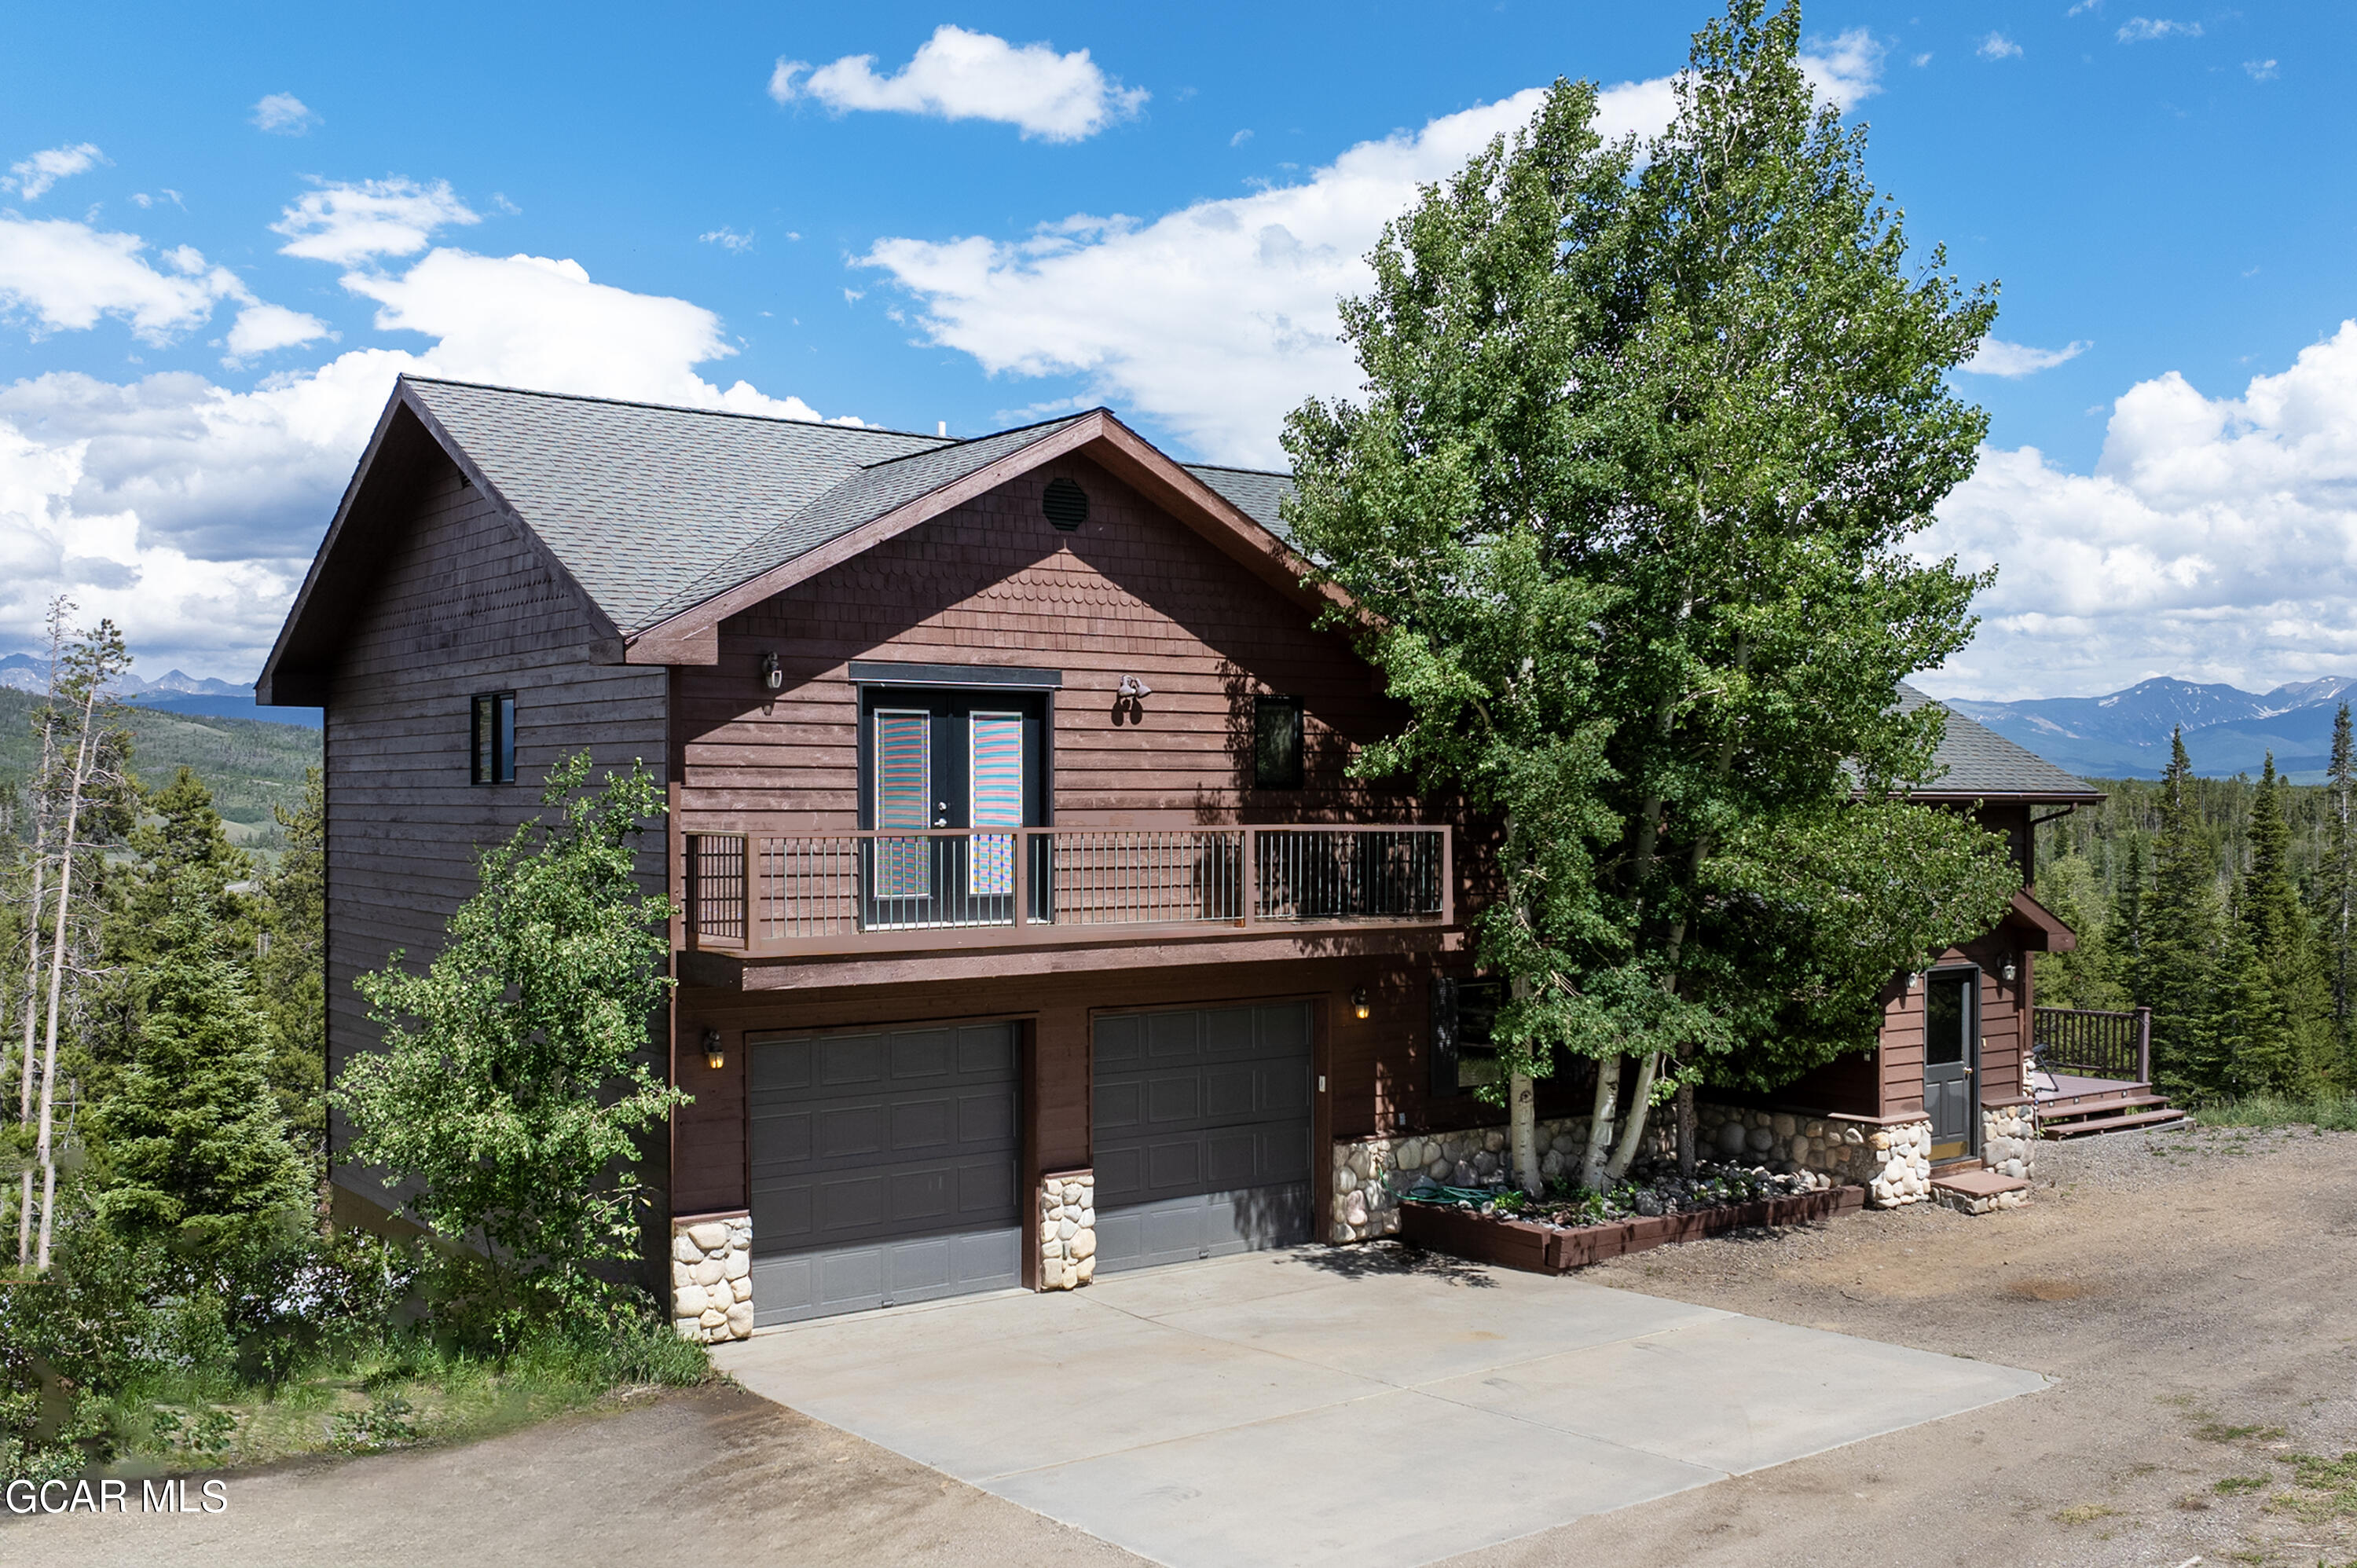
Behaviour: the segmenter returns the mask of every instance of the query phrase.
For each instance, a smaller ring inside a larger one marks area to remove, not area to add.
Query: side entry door
[[[1966,1158],[1975,1150],[1978,1129],[1976,1078],[1979,1062],[1979,969],[1936,970],[1925,979],[1923,1094],[1926,1112],[1932,1125],[1933,1162]]]
[[[862,701],[862,824],[876,831],[863,869],[866,929],[1012,923],[1017,835],[975,830],[1045,825],[1045,703],[1036,692],[867,688]]]

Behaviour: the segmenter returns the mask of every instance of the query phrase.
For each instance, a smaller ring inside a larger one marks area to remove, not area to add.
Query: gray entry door
[[[1016,1285],[1021,1270],[1017,1192],[1017,1058],[1014,1025],[995,1024],[750,1037],[752,1281],[757,1326]]]
[[[1308,1004],[1286,1004],[1111,1015],[1095,1021],[1093,1041],[1092,1147],[1096,1187],[1098,1268],[1115,1271],[1301,1242],[1311,1239],[1311,1023]]]
[[[1936,1161],[1966,1157],[1973,1153],[1977,1133],[1975,1079],[1978,1063],[1979,1026],[1977,1002],[1980,970],[1936,971],[1925,979],[1923,1083],[1925,1110],[1932,1125],[1932,1157]]]

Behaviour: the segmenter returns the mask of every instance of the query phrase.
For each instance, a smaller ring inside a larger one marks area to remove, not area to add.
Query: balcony
[[[1445,929],[1454,923],[1451,832],[1443,826],[1315,826],[1161,830],[1055,829],[765,835],[696,831],[682,833],[684,940],[688,950],[748,959],[1250,935],[1309,935],[1403,928]]]

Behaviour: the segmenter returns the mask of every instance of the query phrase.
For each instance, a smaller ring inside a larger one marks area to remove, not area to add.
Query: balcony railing
[[[1066,829],[761,835],[717,831],[683,833],[685,938],[690,948],[748,957],[1072,940],[1083,932],[1106,939],[1257,930],[1300,932],[1375,926],[1448,926],[1453,922],[1453,850],[1447,827],[1322,826],[1157,830]]]
[[[2122,1012],[2040,1007],[2033,1008],[2032,1047],[2035,1064],[2046,1073],[2115,1080],[2150,1082],[2150,1008]]]

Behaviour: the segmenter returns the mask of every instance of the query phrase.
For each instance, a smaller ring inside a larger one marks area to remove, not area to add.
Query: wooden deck
[[[2060,1139],[2141,1128],[2160,1127],[2184,1122],[2185,1114],[2147,1081],[2032,1070],[2029,1083],[2037,1104],[2040,1127],[2044,1137]]]

